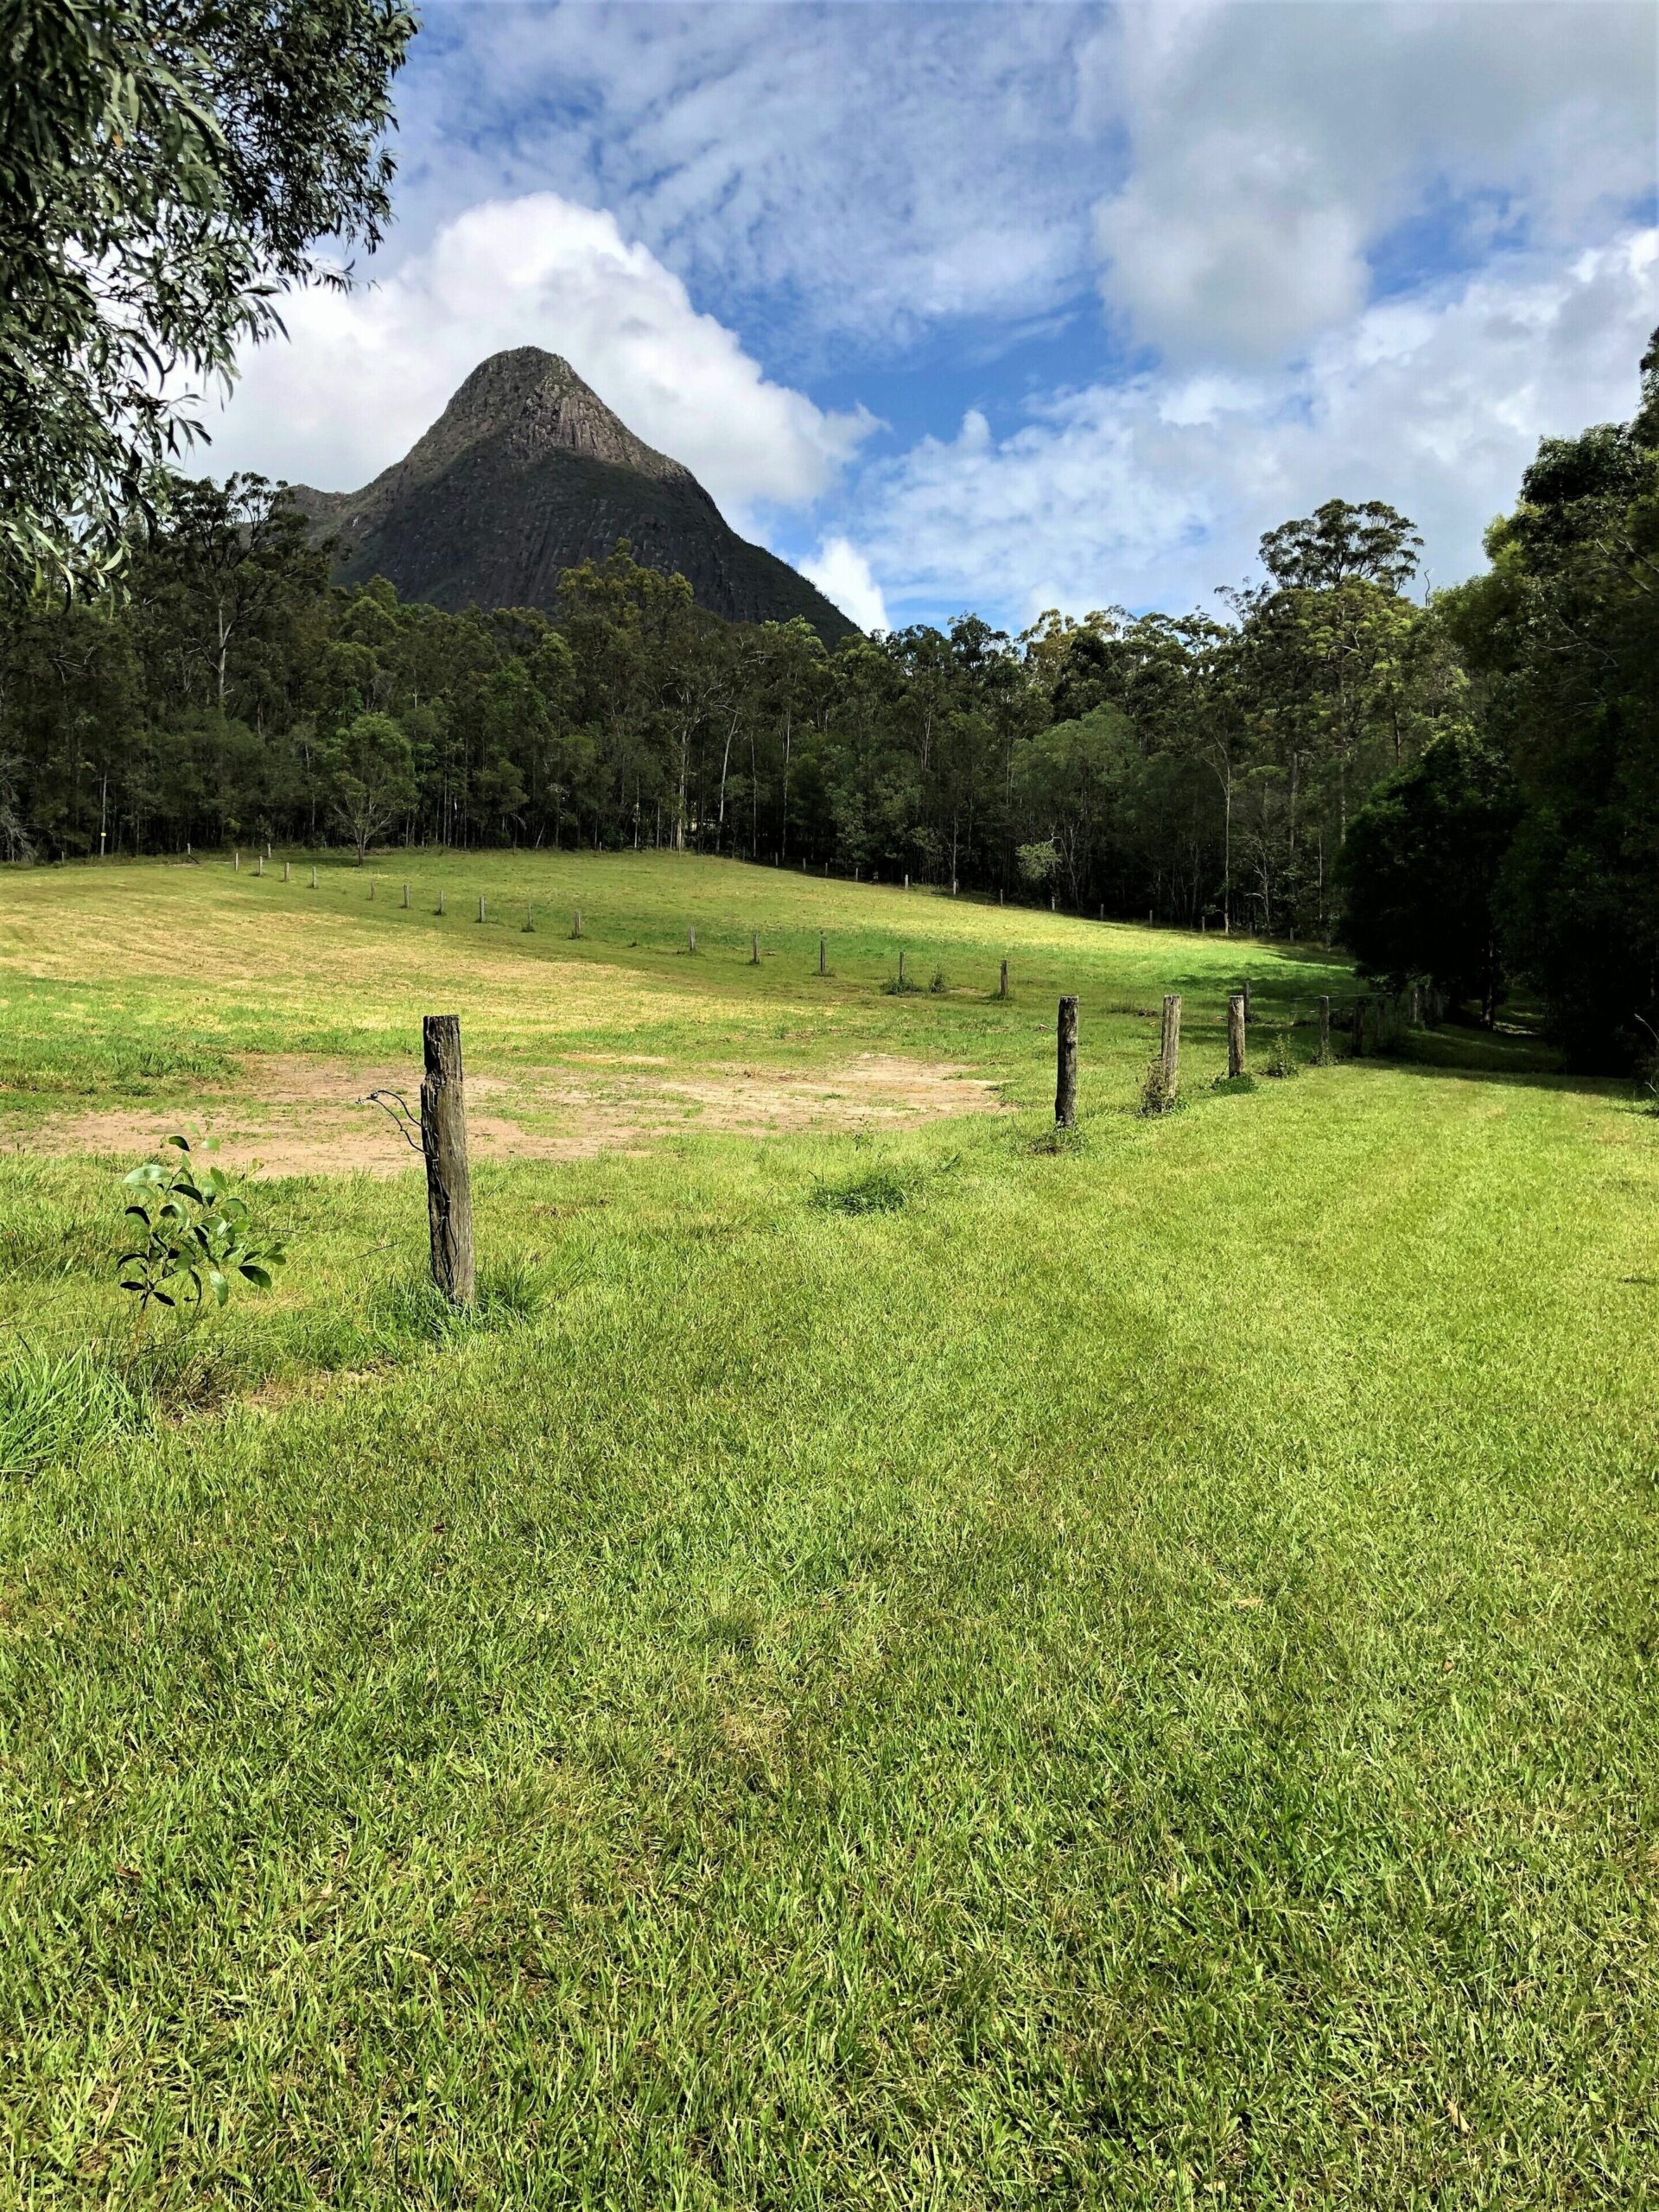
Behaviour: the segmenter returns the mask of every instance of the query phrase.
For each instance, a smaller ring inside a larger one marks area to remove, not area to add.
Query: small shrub
[[[947,991],[948,986],[945,976],[942,969],[937,969],[928,988],[929,991],[933,995],[943,995]]]
[[[878,1166],[835,1181],[819,1181],[811,1194],[810,1204],[818,1210],[856,1216],[899,1211],[907,1203],[909,1193],[906,1181],[892,1166]]]
[[[1185,1102],[1167,1081],[1161,1052],[1156,1052],[1150,1060],[1141,1087],[1138,1110],[1143,1117],[1155,1117],[1179,1110]]]
[[[1240,1095],[1254,1091],[1256,1087],[1255,1078],[1248,1072],[1236,1077],[1219,1076],[1213,1079],[1212,1089],[1215,1092],[1224,1095]]]
[[[907,995],[919,993],[923,988],[907,976],[895,976],[886,981],[881,987],[884,993],[889,995]]]
[[[1283,1079],[1296,1077],[1301,1071],[1300,1063],[1293,1052],[1288,1034],[1281,1032],[1274,1039],[1268,1053],[1264,1071],[1270,1078]]]
[[[209,1292],[223,1307],[234,1279],[266,1291],[271,1287],[270,1268],[283,1263],[286,1255],[280,1242],[257,1245],[251,1240],[249,1209],[243,1199],[229,1194],[227,1178],[218,1168],[197,1169],[191,1160],[191,1145],[185,1136],[176,1134],[166,1140],[182,1157],[171,1170],[162,1161],[149,1161],[124,1177],[124,1188],[144,1194],[126,1205],[125,1215],[143,1230],[142,1241],[121,1254],[116,1263],[120,1288],[137,1297],[141,1316],[154,1304],[175,1309],[181,1301],[199,1307]],[[211,1139],[201,1148],[213,1149]]]
[[[75,1461],[85,1450],[122,1433],[134,1433],[143,1426],[145,1401],[117,1373],[86,1350],[55,1357],[25,1349],[0,1370],[0,1476],[31,1476],[47,1465]]]
[[[1030,1148],[1033,1154],[1039,1156],[1058,1156],[1077,1154],[1087,1148],[1081,1124],[1062,1127],[1056,1124],[1045,1130],[1033,1141]]]

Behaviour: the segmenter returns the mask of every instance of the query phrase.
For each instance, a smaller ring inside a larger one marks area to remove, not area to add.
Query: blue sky
[[[257,349],[216,432],[213,462],[350,489],[403,454],[475,362],[500,346],[534,343],[563,353],[639,433],[693,467],[735,524],[799,564],[867,626],[940,619],[969,606],[1016,628],[1046,607],[1192,607],[1249,572],[1261,532],[1328,496],[1388,498],[1419,521],[1434,582],[1467,574],[1539,436],[1630,411],[1637,356],[1659,315],[1659,10],[1599,1],[1144,0],[1132,7],[847,0],[837,5],[459,2],[430,6],[400,85],[398,225],[353,296],[313,293],[289,303],[289,340]]]

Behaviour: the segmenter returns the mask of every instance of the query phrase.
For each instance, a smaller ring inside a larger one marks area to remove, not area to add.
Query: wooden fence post
[[[1319,1001],[1319,1058],[1321,1065],[1328,1063],[1331,1056],[1331,1001],[1329,995],[1321,995]]]
[[[580,909],[576,909],[574,913],[572,936],[573,940],[580,940],[582,937],[582,917]]]
[[[441,917],[445,913],[445,905],[446,894],[444,890],[441,888],[438,893],[438,900],[436,909],[437,915]]]
[[[817,972],[821,977],[827,975],[826,958],[826,938],[821,933],[819,944]]]
[[[406,880],[402,886],[402,906],[404,910],[408,910],[410,905],[410,887]]]
[[[524,933],[533,933],[535,927],[533,901],[527,902],[525,920],[523,928]]]
[[[318,887],[318,875],[316,868],[314,863],[311,868],[309,887],[315,891]]]
[[[233,872],[239,872],[239,849],[233,849],[233,857],[232,861]]]
[[[475,1293],[474,1255],[460,1022],[455,1015],[429,1015],[423,1020],[424,1075],[421,1092],[422,1147],[426,1166],[432,1279],[452,1305],[471,1305]]]
[[[257,856],[256,864],[256,874],[257,877],[262,878],[264,871],[264,855],[262,854]]]
[[[376,880],[371,874],[369,883],[368,897],[371,901],[374,900],[376,896]]]
[[[898,960],[898,983],[900,992],[904,989],[906,979],[905,971],[906,955],[903,950],[899,950]]]
[[[1001,1000],[1007,1001],[1008,995],[1008,963],[1006,957],[1001,960],[998,995]]]
[[[1178,1093],[1179,1044],[1182,1001],[1179,994],[1166,994],[1164,998],[1160,1052],[1161,1075],[1166,1102],[1173,1104]]]
[[[480,925],[485,923],[486,912],[486,900],[484,895],[480,894],[478,900],[478,909],[477,920]]]
[[[906,892],[910,887],[910,878],[908,873],[906,873],[904,876],[904,887]]]
[[[1230,995],[1227,1004],[1228,1037],[1228,1077],[1234,1079],[1246,1073],[1246,1018],[1244,993],[1241,990]]]
[[[690,953],[695,954],[696,950],[696,944],[695,925],[688,925],[688,950]]]
[[[1055,1118],[1056,1128],[1069,1128],[1075,1126],[1077,1058],[1077,997],[1069,995],[1059,997],[1057,1020],[1057,1080]]]
[[[283,862],[283,880],[285,884],[291,880],[290,863],[286,858]]]
[[[760,965],[760,957],[758,933],[752,932],[752,950],[750,965]]]

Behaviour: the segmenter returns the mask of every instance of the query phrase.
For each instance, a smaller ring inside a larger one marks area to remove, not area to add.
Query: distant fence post
[[[232,867],[234,872],[239,872],[239,849],[233,849]]]
[[[436,911],[437,915],[441,917],[445,913],[445,905],[446,894],[444,890],[441,888],[438,893]]]
[[[432,1278],[451,1304],[471,1305],[475,1294],[475,1272],[460,1021],[455,1015],[429,1015],[423,1019],[424,1073],[421,1093],[422,1147],[426,1167]]]
[[[1058,999],[1057,1019],[1057,1077],[1055,1122],[1057,1128],[1068,1128],[1075,1126],[1077,1058],[1077,997],[1066,995]]]
[[[582,918],[581,909],[575,909],[571,935],[574,940],[580,940],[582,937]]]
[[[318,887],[318,873],[315,864],[311,867],[309,887],[314,892]]]
[[[256,876],[262,878],[264,871],[264,855],[262,854],[257,856],[256,864]]]
[[[905,969],[906,956],[904,950],[900,950],[898,957],[898,984],[900,990],[904,989],[906,980]]]
[[[479,924],[484,924],[486,917],[486,900],[484,895],[480,894],[478,900],[478,908],[477,919]]]
[[[826,938],[821,932],[818,952],[817,973],[821,976],[827,975],[826,958]]]
[[[1008,962],[1006,957],[1001,960],[998,995],[1001,1000],[1007,1001],[1008,995]]]
[[[758,932],[752,932],[752,950],[750,965],[760,965],[760,956]]]
[[[1165,1099],[1173,1103],[1178,1093],[1179,1045],[1182,1000],[1179,994],[1167,994],[1164,996],[1160,1050],[1160,1065]]]
[[[1246,1073],[1246,1018],[1244,993],[1241,990],[1230,994],[1227,1005],[1228,1039],[1228,1077],[1232,1079]]]
[[[1364,1052],[1366,1010],[1369,1001],[1363,995],[1356,997],[1353,1002],[1352,1022],[1352,1040],[1355,1057],[1363,1057]]]
[[[523,926],[524,933],[532,933],[535,928],[534,906],[533,902],[527,902],[525,919]]]
[[[405,881],[402,887],[402,908],[408,911],[410,905],[410,885]]]
[[[1321,995],[1319,1001],[1319,1058],[1322,1065],[1329,1061],[1331,1054],[1331,1000],[1329,995]]]

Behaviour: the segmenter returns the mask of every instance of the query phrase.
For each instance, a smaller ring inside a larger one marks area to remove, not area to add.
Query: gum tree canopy
[[[157,499],[168,462],[194,433],[186,385],[232,374],[238,342],[276,328],[279,293],[296,283],[349,282],[350,271],[317,255],[319,239],[375,245],[390,215],[389,87],[416,25],[399,0],[0,0],[0,597],[95,578],[119,561],[128,523]]]

